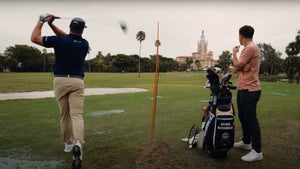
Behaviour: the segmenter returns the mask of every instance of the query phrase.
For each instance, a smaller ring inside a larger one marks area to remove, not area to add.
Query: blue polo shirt
[[[43,37],[43,42],[44,46],[48,48],[53,47],[55,52],[55,66],[54,75],[71,75],[84,77],[84,64],[85,58],[88,52],[89,46],[89,45],[88,41],[79,36],[71,34],[69,34],[65,36],[47,36]]]

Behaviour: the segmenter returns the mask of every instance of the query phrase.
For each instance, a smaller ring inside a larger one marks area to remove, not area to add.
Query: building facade
[[[218,60],[214,60],[213,57],[213,51],[208,51],[208,41],[205,40],[205,37],[203,29],[201,34],[200,41],[197,42],[197,51],[192,53],[192,55],[190,56],[180,56],[176,57],[176,61],[180,64],[185,64],[187,59],[192,59],[193,61],[193,63],[189,66],[191,66],[190,69],[195,70],[212,67],[216,64],[218,64]]]

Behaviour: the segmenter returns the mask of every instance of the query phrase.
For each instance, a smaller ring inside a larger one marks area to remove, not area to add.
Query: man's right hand
[[[55,17],[55,15],[51,14],[47,14],[47,18],[48,24],[53,31],[57,36],[65,36],[68,34],[66,33],[62,30],[53,24],[53,22],[55,19],[56,18],[61,18],[59,17]]]
[[[239,52],[239,50],[240,46],[235,46],[232,51],[233,51],[233,54],[235,54]]]
[[[47,17],[47,21],[49,25],[51,25],[55,19],[55,16],[52,14],[48,14]]]

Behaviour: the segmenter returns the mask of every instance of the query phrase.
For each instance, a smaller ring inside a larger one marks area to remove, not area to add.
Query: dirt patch
[[[144,145],[139,152],[136,157],[136,162],[142,161],[149,158],[160,158],[165,155],[169,153],[171,149],[171,147],[167,144],[163,142],[158,142],[154,141],[154,142]]]

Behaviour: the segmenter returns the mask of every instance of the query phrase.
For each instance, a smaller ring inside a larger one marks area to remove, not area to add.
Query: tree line
[[[3,54],[0,53],[0,72],[6,71],[15,72],[53,72],[55,61],[55,57],[54,53],[48,53],[46,49],[44,49],[41,51],[37,48],[31,46],[25,45],[16,45],[7,47]],[[121,54],[111,55],[109,52],[105,57],[100,50],[95,58],[85,61],[85,71],[88,72],[138,72],[140,61],[140,72],[155,72],[155,55],[152,55],[148,58],[145,57],[141,58],[137,54],[131,55]],[[160,72],[177,71],[179,66],[178,62],[172,58],[163,57],[162,55],[159,55],[159,68]]]
[[[93,72],[155,72],[155,61],[156,55],[152,55],[151,54],[149,58],[144,57],[140,58],[139,55],[128,55],[122,54],[112,55],[109,53],[105,56],[103,55],[101,51],[99,51],[96,57],[96,58],[86,61],[86,68],[88,68],[88,70],[86,71]],[[161,55],[159,55],[159,68],[160,72],[164,72],[177,71],[179,66],[178,62],[175,60],[171,58],[164,57]]]
[[[55,58],[54,53],[48,53],[46,49],[40,50],[34,47],[26,45],[15,45],[13,46],[7,47],[3,54],[0,53],[0,72],[6,71],[17,72],[53,72],[53,68],[55,63]],[[285,51],[288,57],[284,58],[281,58],[282,54],[271,46],[270,44],[260,43],[258,45],[260,49],[260,74],[268,76],[269,75],[277,75],[285,72],[291,83],[296,78],[299,84],[300,72],[300,32],[299,30],[294,41],[289,43]],[[94,59],[85,61],[85,71],[90,72],[155,72],[155,55],[151,55],[148,57],[141,58],[136,54],[131,55],[121,54],[112,55],[109,53],[104,56],[100,50]],[[172,58],[163,57],[162,55],[159,55],[159,72],[180,71],[184,71],[189,68],[191,61],[187,59],[186,63],[180,64]],[[223,51],[219,58],[219,65],[214,65],[221,68],[226,72],[231,64],[232,66],[232,54],[228,51]],[[137,39],[141,44],[141,38],[140,40],[137,35]],[[198,69],[201,69],[200,64]]]

